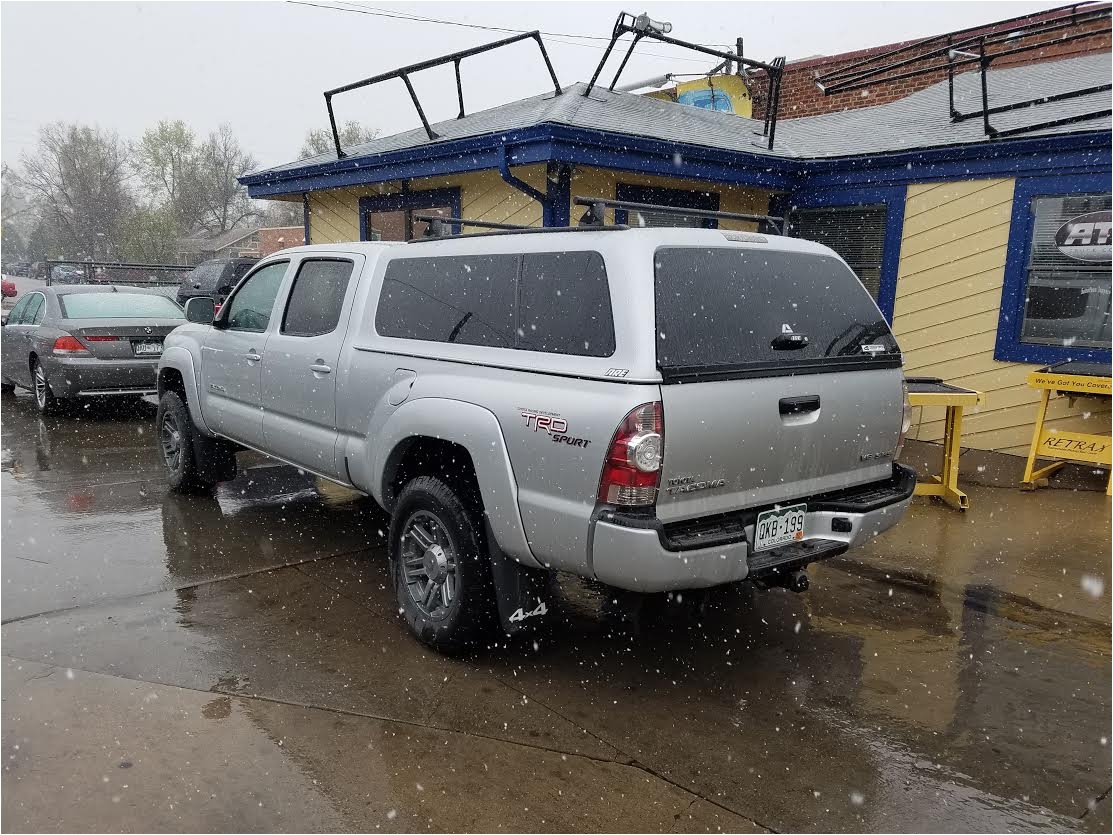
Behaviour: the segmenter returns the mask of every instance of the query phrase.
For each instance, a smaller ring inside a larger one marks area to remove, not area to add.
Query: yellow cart
[[[1021,486],[1022,490],[1036,490],[1039,480],[1060,469],[1067,460],[1110,468],[1113,463],[1113,440],[1108,436],[1045,428],[1045,422],[1052,393],[1070,398],[1089,397],[1109,399],[1111,394],[1110,366],[1094,363],[1065,362],[1029,373],[1028,386],[1042,391],[1029,454]],[[1061,459],[1039,469],[1035,469],[1037,458]],[[1113,494],[1113,475],[1107,484],[1107,495]]]
[[[964,511],[969,507],[968,496],[958,488],[959,461],[961,452],[961,435],[963,408],[980,404],[982,396],[980,392],[948,384],[937,378],[911,377],[907,379],[909,403],[913,406],[946,407],[942,472],[926,481],[918,483],[915,488],[915,495],[937,496],[951,506]]]

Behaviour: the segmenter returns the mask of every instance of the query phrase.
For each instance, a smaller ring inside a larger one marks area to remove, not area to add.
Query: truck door
[[[336,412],[336,386],[337,366],[351,308],[357,276],[364,260],[359,256],[305,257],[296,264],[296,271],[278,327],[270,336],[261,369],[264,444],[267,452],[317,473],[347,481],[347,476],[335,454],[337,435]]]
[[[259,447],[263,445],[260,383],[260,366],[267,346],[269,325],[289,261],[270,262],[252,273],[233,295],[217,324],[210,331],[202,350],[201,386],[202,408],[210,427],[222,435],[250,446]]]

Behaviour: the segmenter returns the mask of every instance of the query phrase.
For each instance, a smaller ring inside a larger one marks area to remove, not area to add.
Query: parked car
[[[56,264],[51,268],[50,281],[51,285],[75,285],[87,283],[87,278],[85,269],[80,266],[72,264]]]
[[[183,306],[191,297],[213,297],[218,307],[235,286],[258,260],[250,258],[211,259],[199,265],[185,276],[177,292],[177,302]]]
[[[702,229],[616,228],[303,247],[268,256],[244,278],[214,320],[209,300],[189,300],[186,325],[169,334],[159,366],[157,436],[173,489],[197,490],[234,475],[236,448],[246,446],[373,496],[392,516],[388,547],[400,609],[416,637],[439,650],[454,651],[479,643],[496,610],[509,631],[545,621],[547,572],[556,568],[637,593],[695,589],[749,579],[761,587],[807,588],[806,565],[859,545],[897,522],[911,500],[916,474],[895,463],[907,427],[901,352],[880,311],[846,263],[823,245],[796,239]]]
[[[6,274],[15,277],[28,277],[30,273],[30,269],[31,265],[27,262],[13,262],[5,267],[4,272]]]
[[[40,412],[53,412],[71,398],[113,395],[140,396],[156,392],[156,370],[165,335],[184,322],[184,314],[172,299],[158,293],[127,287],[81,285],[77,286],[48,286],[26,294],[8,314],[0,331],[1,348],[0,387],[9,394],[17,386],[32,390]]]
[[[14,282],[7,279],[2,279],[0,282],[0,295],[4,298],[13,298],[18,295],[18,291]]]

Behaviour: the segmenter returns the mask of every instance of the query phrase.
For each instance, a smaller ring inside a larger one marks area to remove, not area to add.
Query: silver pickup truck
[[[235,475],[235,451],[248,447],[373,496],[392,516],[388,546],[400,608],[416,637],[439,650],[454,651],[482,642],[497,615],[510,631],[545,622],[549,571],[562,570],[636,593],[702,588],[749,579],[761,587],[807,588],[806,565],[843,552],[895,524],[910,503],[916,474],[894,462],[907,427],[901,353],[880,311],[846,263],[822,245],[785,237],[704,229],[588,229],[460,236],[400,243],[317,245],[285,250],[262,260],[237,286],[214,319],[211,300],[191,299],[185,324],[167,336],[158,374],[157,436],[173,488],[198,491]]]

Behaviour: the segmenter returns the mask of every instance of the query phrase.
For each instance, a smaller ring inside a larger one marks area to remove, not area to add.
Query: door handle
[[[808,413],[820,409],[820,397],[815,395],[807,396],[783,398],[779,400],[779,410],[781,415],[788,415]]]
[[[315,363],[310,366],[310,370],[315,373],[324,374],[328,374],[332,371],[331,367],[322,363]]]
[[[263,357],[254,350],[252,350],[244,354],[244,357],[250,362],[259,362]]]

